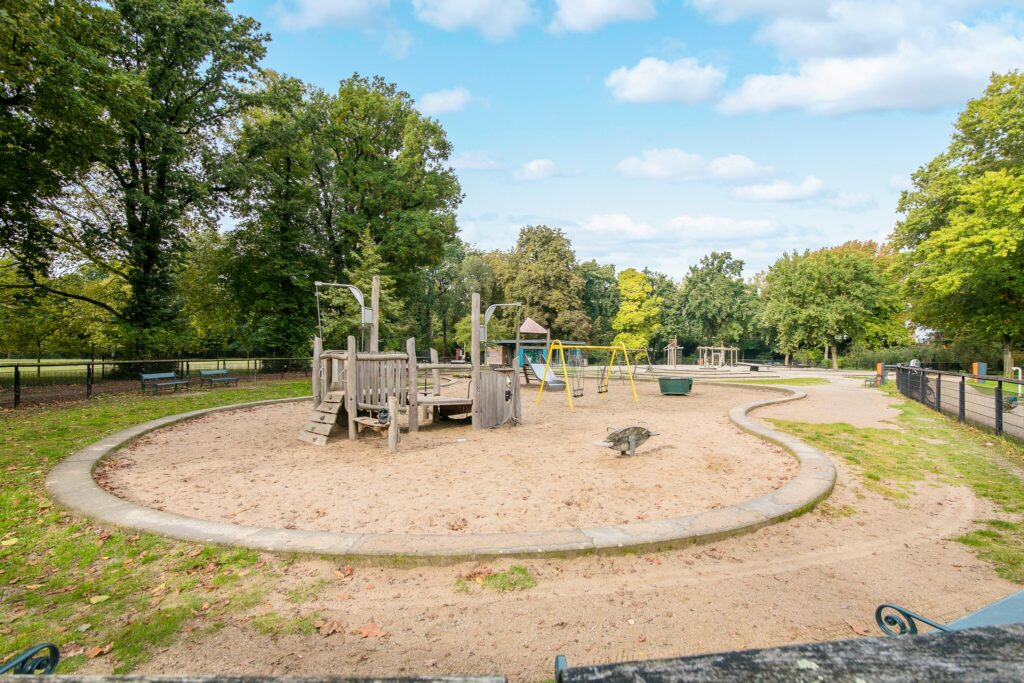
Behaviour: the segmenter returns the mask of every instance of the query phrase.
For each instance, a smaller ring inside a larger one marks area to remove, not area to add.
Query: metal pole
[[[963,423],[966,421],[965,399],[965,391],[966,377],[961,374],[960,380],[959,393],[958,422]]]
[[[999,436],[1003,434],[1003,400],[1002,381],[997,381],[995,396],[995,425],[996,435]]]
[[[372,319],[370,334],[370,351],[375,353],[379,351],[379,306],[380,284],[380,276],[374,275],[372,279],[371,299]]]
[[[94,365],[90,363],[87,367],[86,384],[86,398],[91,398],[92,392],[92,387],[94,376]]]
[[[942,375],[939,373],[937,373],[936,378],[936,388],[935,397],[936,395],[935,403],[936,403],[935,407],[938,412],[942,412],[941,396],[942,380]]]

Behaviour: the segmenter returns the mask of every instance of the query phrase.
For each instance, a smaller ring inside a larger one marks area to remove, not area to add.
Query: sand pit
[[[661,519],[727,506],[777,489],[798,470],[796,461],[785,452],[737,429],[727,420],[730,407],[766,396],[762,390],[701,384],[690,397],[662,397],[653,383],[638,384],[641,402],[634,403],[626,387],[615,386],[603,401],[591,393],[578,401],[572,414],[566,408],[564,395],[546,395],[540,406],[533,405],[533,392],[524,393],[524,426],[478,431],[457,422],[426,426],[417,434],[403,434],[399,453],[389,454],[382,438],[370,435],[354,443],[338,437],[324,448],[301,443],[295,437],[311,407],[310,403],[279,404],[209,415],[148,434],[103,463],[96,476],[111,492],[133,502],[186,516],[253,526],[322,531],[449,534],[523,532]],[[609,428],[641,423],[658,433],[632,458],[620,458],[612,451],[592,445]]]

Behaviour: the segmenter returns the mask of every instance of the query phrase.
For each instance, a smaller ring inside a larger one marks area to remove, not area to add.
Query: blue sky
[[[822,247],[854,239],[884,239],[896,219],[895,204],[912,171],[946,147],[955,117],[967,99],[981,93],[991,72],[1024,67],[1024,3],[947,0],[884,2],[861,0],[238,0],[233,9],[257,18],[274,37],[264,65],[330,89],[353,72],[384,77],[413,95],[422,111],[441,120],[455,146],[454,162],[466,196],[458,217],[464,239],[482,248],[510,248],[521,226],[540,222],[566,230],[579,258],[660,270],[677,279],[707,251],[728,250],[746,261],[748,275],[764,269],[785,250]]]

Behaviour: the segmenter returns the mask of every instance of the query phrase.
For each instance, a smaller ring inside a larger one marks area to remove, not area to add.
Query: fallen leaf
[[[201,553],[203,549],[202,547],[197,547],[199,548],[195,548],[187,553],[188,558],[189,557],[193,557],[193,558],[197,556]]]
[[[85,651],[86,658],[92,659],[110,653],[114,645],[110,643],[104,646],[94,646]]]
[[[154,596],[160,596],[164,594],[167,588],[165,583],[161,583],[161,584],[154,588],[149,591]]]
[[[19,542],[19,538],[8,538],[0,541],[0,546],[8,547],[13,545]]]
[[[349,579],[353,576],[354,572],[354,568],[350,566],[346,566],[335,570],[334,573],[335,577],[340,580]]]
[[[847,620],[846,622],[847,624],[855,634],[862,636],[868,636],[873,633],[868,629],[857,625],[851,621]]]
[[[109,600],[109,595],[96,595],[89,599],[90,604],[98,604]]]
[[[379,639],[387,637],[389,634],[374,623],[370,622],[362,627],[353,631],[351,633],[365,639],[368,638],[372,638]]]
[[[344,625],[335,620],[322,620],[314,623],[314,625],[318,630],[321,636],[326,637],[334,634],[343,633],[344,629]]]
[[[467,527],[468,523],[465,518],[459,518],[447,523],[447,528],[452,531],[459,531],[463,530]]]
[[[42,584],[28,584],[23,587],[27,590],[35,591],[42,587]]]

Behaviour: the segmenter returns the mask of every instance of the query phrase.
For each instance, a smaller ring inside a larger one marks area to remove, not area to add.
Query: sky
[[[255,17],[273,37],[263,65],[331,90],[352,73],[382,76],[413,96],[420,111],[441,121],[455,147],[452,160],[466,196],[457,216],[463,239],[482,249],[510,249],[523,225],[544,224],[566,231],[579,259],[658,270],[678,279],[708,251],[727,251],[744,260],[747,276],[765,269],[785,251],[836,245],[852,239],[884,241],[897,219],[896,205],[913,172],[947,147],[955,118],[968,99],[981,95],[991,74],[1024,67],[1024,1],[944,0],[877,1],[873,0],[236,0],[233,11]]]

